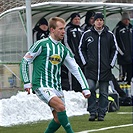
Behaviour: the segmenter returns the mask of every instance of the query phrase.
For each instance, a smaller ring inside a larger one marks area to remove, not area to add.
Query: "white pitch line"
[[[133,114],[133,112],[119,112],[116,114]]]
[[[111,129],[122,127],[133,126],[133,124],[126,124],[128,125],[124,125],[114,126],[108,127],[97,129],[89,130],[78,132],[76,133],[87,133],[101,131]]]

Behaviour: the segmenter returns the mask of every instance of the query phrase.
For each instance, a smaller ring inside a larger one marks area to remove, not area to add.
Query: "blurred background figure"
[[[87,110],[88,110],[90,114],[89,121],[95,121],[96,119],[99,121],[104,121],[104,118],[106,114],[108,106],[108,91],[109,81],[112,80],[112,73],[111,69],[114,67],[116,58],[117,58],[117,45],[116,40],[114,35],[104,23],[104,17],[102,13],[97,13],[94,17],[94,25],[82,35],[80,42],[79,49],[80,56],[84,65],[84,73],[87,79],[90,88],[91,94],[90,98],[88,100],[88,105]],[[99,96],[98,103],[96,96],[97,84],[99,84]]]
[[[78,51],[78,47],[79,45],[80,39],[84,31],[81,27],[80,24],[81,19],[80,18],[80,14],[78,13],[72,13],[70,16],[70,21],[67,25],[65,29],[66,32],[64,38],[64,42],[63,42],[66,47],[68,47],[73,54],[75,59],[77,63],[83,71],[83,67],[82,62],[79,55]],[[81,92],[82,91],[81,88],[80,84],[78,82],[75,77],[68,72],[68,78],[70,86],[70,90],[79,91]]]
[[[95,13],[94,11],[87,11],[86,15],[85,16],[85,22],[82,26],[82,27],[84,30],[85,31],[86,31],[91,28],[91,27],[94,23],[94,19]]]
[[[118,52],[118,64],[120,67],[120,80],[124,81],[124,80],[126,81],[128,85],[130,85],[132,76],[132,51],[133,53],[132,48],[132,24],[130,22],[130,17],[128,13],[126,12],[125,11],[122,15],[121,19],[116,26],[113,31],[116,37],[116,38],[118,45],[119,49],[118,47],[119,54]]]
[[[33,42],[37,42],[35,41],[45,38],[47,38],[49,35],[48,23],[46,19],[45,18],[41,18],[40,20],[33,29]]]

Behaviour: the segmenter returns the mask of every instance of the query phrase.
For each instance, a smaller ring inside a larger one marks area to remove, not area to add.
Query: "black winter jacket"
[[[33,29],[33,42],[35,42],[41,39],[46,38],[49,36],[49,30],[45,31],[44,31],[37,26]]]
[[[109,81],[111,78],[111,68],[114,66],[116,58],[117,58],[117,45],[115,37],[111,31],[106,27],[105,26],[100,36],[97,31],[94,29],[94,25],[90,30],[86,31],[82,36],[80,42],[79,50],[80,56],[84,65],[85,65],[85,74],[86,78],[101,81]]]
[[[86,24],[86,23],[82,25],[82,27],[84,30],[84,32],[90,29],[92,26],[91,24]]]
[[[118,56],[118,64],[121,65],[131,64],[132,62],[132,51],[133,53],[132,48],[132,26],[130,23],[128,27],[127,27],[120,21],[117,25],[113,31],[116,37],[116,38],[118,45],[119,49],[118,47],[119,51]]]
[[[64,37],[64,44],[71,50],[74,55],[74,57],[76,61],[81,68],[83,67],[82,62],[79,55],[78,49],[80,40],[82,35],[84,31],[83,30],[80,26],[74,25],[70,22],[66,27],[66,29],[65,27],[66,33]]]

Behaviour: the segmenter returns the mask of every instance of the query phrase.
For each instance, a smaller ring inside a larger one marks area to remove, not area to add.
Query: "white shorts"
[[[63,91],[60,91],[53,88],[48,88],[42,87],[44,88],[41,87],[35,90],[36,95],[40,98],[38,99],[40,99],[44,102],[49,105],[49,101],[52,100],[50,99],[56,96],[60,98],[64,104],[65,106],[65,101]],[[55,110],[51,107],[50,106],[51,110]]]

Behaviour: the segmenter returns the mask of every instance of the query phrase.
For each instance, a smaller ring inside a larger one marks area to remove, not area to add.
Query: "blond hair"
[[[49,22],[48,26],[49,24],[49,30],[51,28],[55,29],[57,26],[57,21],[58,21],[64,24],[66,23],[64,19],[59,17],[52,17],[51,19],[50,17],[48,24]]]

